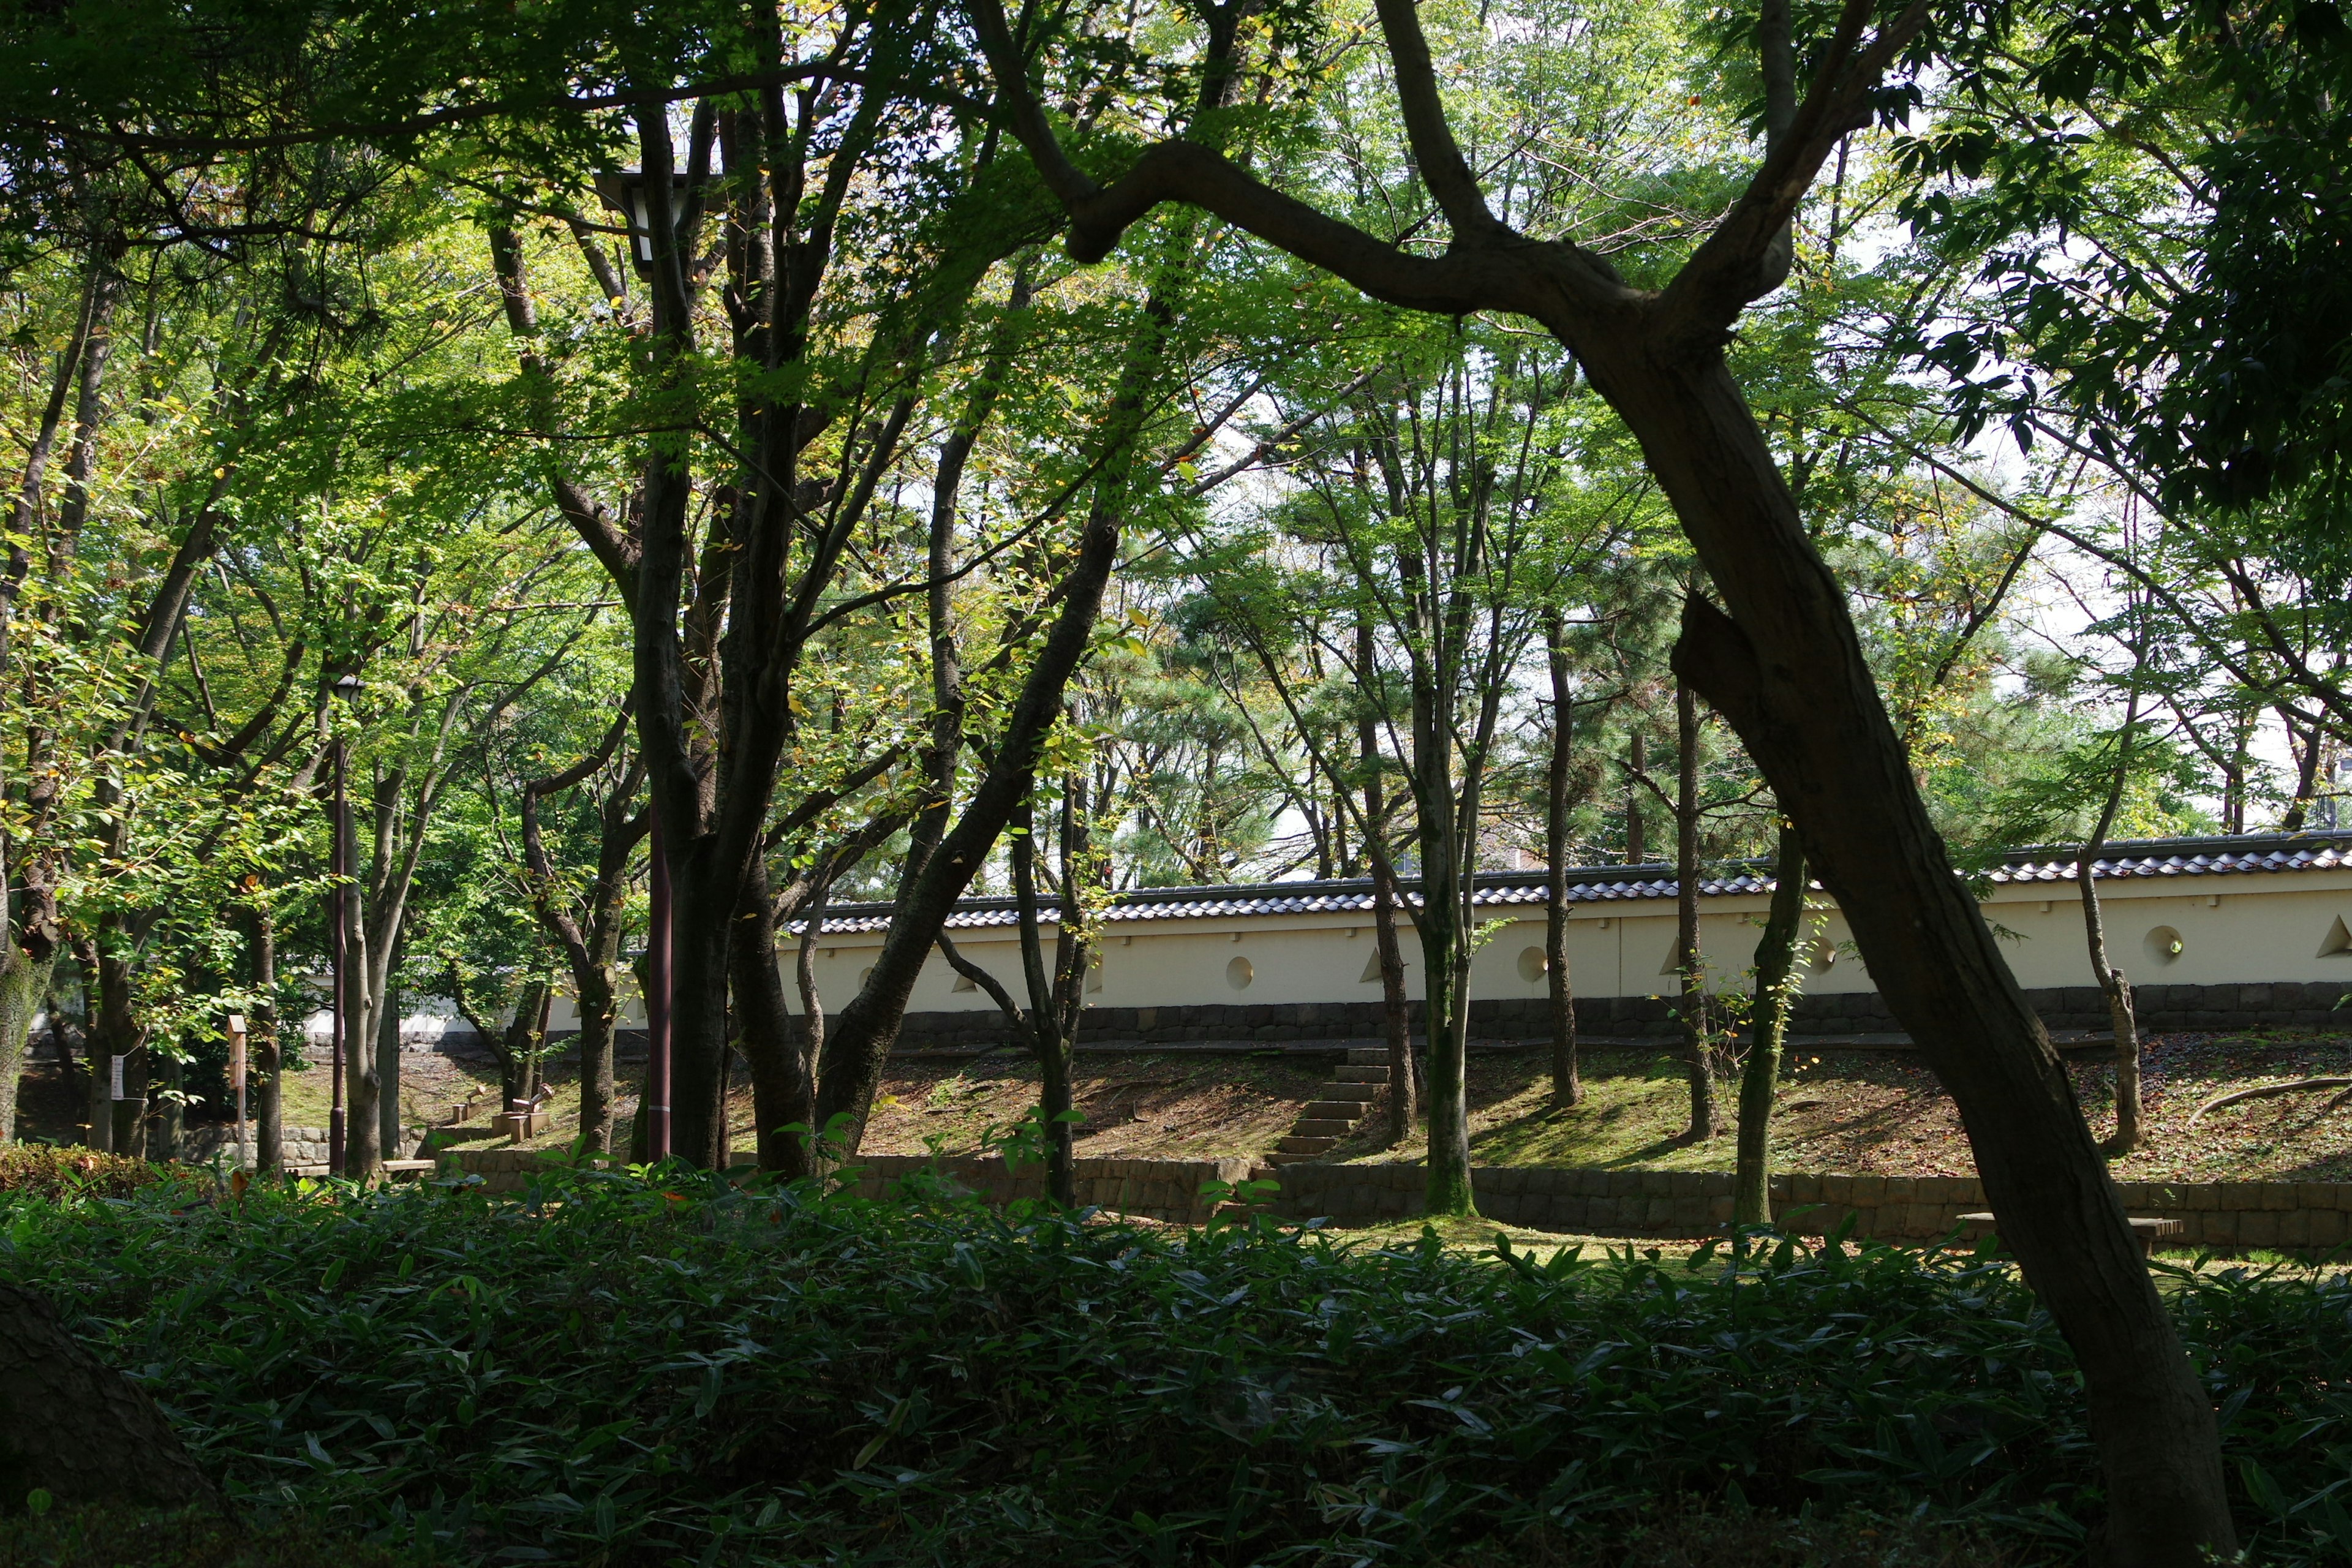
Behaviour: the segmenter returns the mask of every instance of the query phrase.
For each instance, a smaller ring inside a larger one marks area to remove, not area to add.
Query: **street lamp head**
[[[653,257],[653,219],[647,195],[647,181],[643,170],[634,169],[599,174],[593,182],[600,197],[625,224],[630,236],[632,258],[640,269],[649,267]],[[673,225],[684,215],[688,179],[684,173],[673,173],[668,215]]]
[[[336,679],[331,685],[331,691],[339,701],[347,702],[357,695],[362,689],[362,683],[355,675],[346,672]]]

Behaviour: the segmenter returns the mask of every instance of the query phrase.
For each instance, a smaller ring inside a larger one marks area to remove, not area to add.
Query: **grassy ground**
[[[2189,1116],[2211,1098],[2237,1089],[2347,1071],[2352,1038],[2281,1035],[2274,1037],[2162,1036],[2152,1039],[2144,1054],[2144,1142],[2111,1168],[2123,1180],[2352,1180],[2352,1114],[2326,1112],[2328,1092],[2306,1093],[2227,1107],[2189,1127]],[[1691,1097],[1683,1064],[1658,1052],[1590,1052],[1584,1062],[1585,1100],[1570,1112],[1550,1109],[1549,1071],[1539,1053],[1474,1059],[1471,1068],[1473,1150],[1481,1163],[1697,1170],[1729,1168],[1737,1122],[1737,1084],[1717,1085],[1717,1137],[1700,1143],[1686,1140]],[[1789,1063],[1773,1121],[1776,1161],[1782,1168],[1885,1174],[1974,1174],[1974,1166],[1956,1110],[1921,1058],[1911,1053],[1808,1050]],[[2105,1058],[2073,1055],[2068,1069],[2095,1131],[2104,1136],[2113,1124],[2112,1065]],[[1359,1160],[1420,1156],[1421,1140],[1386,1150],[1370,1128],[1335,1154]]]
[[[2192,1129],[2188,1116],[2211,1098],[2235,1089],[2348,1071],[2352,1037],[2161,1035],[2145,1053],[2146,1142],[2113,1168],[2123,1180],[2352,1179],[2352,1111],[2329,1112],[2325,1090],[2248,1102],[2212,1113]],[[1717,1085],[1718,1136],[1700,1143],[1685,1139],[1690,1100],[1683,1068],[1667,1048],[1587,1052],[1584,1103],[1566,1113],[1552,1110],[1545,1052],[1478,1053],[1469,1066],[1474,1156],[1482,1163],[1691,1170],[1726,1170],[1731,1164],[1737,1085]],[[1272,1152],[1327,1077],[1333,1058],[1135,1054],[1080,1058],[1076,1081],[1081,1155],[1177,1158],[1263,1156]],[[1974,1169],[1954,1107],[1914,1053],[1806,1050],[1789,1063],[1775,1118],[1776,1161],[1782,1168],[1891,1174],[1970,1174]],[[990,1129],[1015,1122],[1037,1101],[1038,1072],[1024,1058],[1004,1051],[974,1062],[901,1061],[887,1073],[865,1147],[873,1153],[973,1152]],[[410,1125],[440,1125],[472,1091],[494,1103],[499,1087],[487,1063],[412,1052],[403,1055],[403,1109]],[[77,1141],[78,1093],[46,1058],[28,1073],[22,1101],[26,1131],[38,1138]],[[2103,1057],[2074,1055],[2068,1067],[2095,1131],[2112,1124],[2111,1066]],[[289,1077],[286,1121],[320,1126],[327,1119],[328,1075],[323,1066]],[[1387,1147],[1378,1111],[1330,1157],[1359,1162],[1419,1158],[1422,1140]],[[577,1131],[578,1087],[572,1068],[554,1064],[551,1126],[539,1144],[567,1142]],[[753,1121],[748,1089],[738,1089],[731,1115],[737,1147],[749,1147]],[[616,1108],[625,1123],[634,1110],[639,1062],[624,1064]],[[487,1106],[459,1129],[458,1146],[489,1142]]]

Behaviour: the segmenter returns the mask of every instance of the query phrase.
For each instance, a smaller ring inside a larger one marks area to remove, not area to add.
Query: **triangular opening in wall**
[[[1377,944],[1368,957],[1367,963],[1360,975],[1360,984],[1379,984],[1381,979],[1381,960]],[[1400,955],[1400,969],[1409,964],[1410,961]]]
[[[958,973],[951,988],[954,993],[976,992],[977,988],[975,982],[968,976]]]
[[[2328,956],[2352,952],[2352,929],[2348,929],[2344,918],[2339,914],[2334,919],[2330,930],[2318,949],[2317,956]]]
[[[1679,942],[1669,946],[1664,961],[1658,972],[1662,975],[1673,975],[1681,973],[1679,963]]]

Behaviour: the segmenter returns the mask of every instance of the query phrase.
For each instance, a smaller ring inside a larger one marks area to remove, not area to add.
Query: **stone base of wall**
[[[1502,1224],[1594,1236],[1691,1239],[1719,1234],[1731,1223],[1732,1173],[1517,1167],[1475,1169],[1473,1185],[1481,1215]],[[2127,1214],[2181,1220],[2185,1229],[2164,1245],[2221,1249],[2328,1250],[2352,1242],[2352,1183],[2126,1183],[2117,1184]],[[1951,1235],[1963,1214],[1988,1210],[1981,1184],[1973,1177],[1907,1177],[1796,1173],[1772,1179],[1772,1210],[1784,1227],[1809,1236],[1827,1234],[1853,1216],[1855,1237],[1926,1242]],[[1289,1165],[1270,1173],[1282,1185],[1273,1208],[1287,1218],[1326,1217],[1339,1225],[1376,1223],[1422,1213],[1424,1170],[1420,1165]]]
[[[226,1167],[234,1168],[238,1164],[236,1128],[232,1125],[207,1124],[184,1130],[182,1141],[182,1162],[209,1165],[217,1157]],[[329,1158],[330,1130],[324,1127],[283,1127],[281,1147],[283,1163],[288,1165],[325,1164]],[[388,1158],[412,1158],[421,1140],[421,1131],[413,1130]]]
[[[1202,1190],[1213,1181],[1232,1186],[1250,1178],[1253,1167],[1249,1159],[1188,1161],[1105,1158],[1076,1159],[1073,1175],[1077,1203],[1113,1213],[1188,1224],[1206,1223],[1217,1205]],[[1000,1156],[933,1159],[929,1156],[876,1155],[858,1160],[856,1193],[875,1199],[891,1194],[906,1173],[933,1166],[957,1185],[1000,1205],[1016,1198],[1043,1199],[1046,1194],[1043,1166],[1024,1165],[1010,1173]]]
[[[560,1152],[507,1147],[445,1152],[437,1156],[439,1172],[482,1177],[483,1189],[491,1193],[523,1192],[536,1177],[558,1163]],[[598,1158],[589,1163],[600,1168],[616,1168],[625,1163],[614,1158]]]
[[[1202,1188],[1270,1178],[1279,1184],[1270,1211],[1290,1220],[1323,1219],[1341,1227],[1408,1218],[1422,1213],[1425,1170],[1418,1164],[1292,1164],[1275,1169],[1244,1159],[1180,1160],[1079,1158],[1075,1173],[1079,1205],[1114,1213],[1184,1224],[1204,1224],[1221,1205]],[[1633,1239],[1699,1239],[1725,1233],[1731,1218],[1732,1173],[1486,1166],[1473,1171],[1480,1215],[1499,1224],[1571,1234]],[[2126,1211],[2135,1215],[2179,1219],[2185,1229],[2166,1247],[2324,1252],[2352,1243],[2352,1183],[2120,1183]],[[1828,1235],[1852,1216],[1854,1238],[1926,1242],[1951,1237],[1961,1215],[1988,1208],[1978,1179],[1793,1173],[1772,1179],[1772,1207],[1782,1227],[1802,1235]],[[1010,1173],[1001,1156],[934,1159],[921,1155],[875,1155],[857,1162],[855,1192],[871,1199],[891,1195],[906,1174],[934,1166],[954,1184],[993,1204],[1045,1197],[1044,1170],[1029,1165]],[[546,1151],[504,1148],[446,1153],[442,1168],[480,1177],[489,1193],[520,1192],[552,1163]]]
[[[1256,1043],[1274,1047],[1380,1039],[1385,1028],[1379,1002],[1290,1004],[1208,1004],[1150,1008],[1091,1007],[1083,1016],[1078,1038],[1087,1047],[1148,1048],[1218,1043]],[[2201,985],[2140,984],[2134,991],[2140,1026],[2149,1031],[2352,1026],[2352,1013],[2335,1010],[2347,987],[2339,982],[2279,983]],[[977,1011],[908,1014],[898,1040],[900,1050],[978,1050],[1015,1045],[1000,1014]],[[1791,1027],[1800,1036],[1885,1035],[1901,1029],[1879,994],[1810,994],[1798,998]],[[1580,1030],[1602,1038],[1678,1038],[1672,1000],[1661,997],[1579,997],[1575,1005]],[[1470,1012],[1472,1038],[1489,1043],[1548,1038],[1549,1003],[1539,998],[1474,1000]],[[2025,994],[2049,1029],[2105,1030],[2110,1024],[2101,991],[2088,985],[2029,991]],[[1413,1027],[1420,1029],[1420,1004],[1414,1004]]]

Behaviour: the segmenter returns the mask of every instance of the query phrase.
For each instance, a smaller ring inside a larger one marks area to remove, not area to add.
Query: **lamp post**
[[[332,882],[331,950],[333,977],[331,1029],[331,1104],[329,1135],[329,1171],[334,1176],[346,1173],[345,1080],[347,1055],[351,1047],[352,981],[349,947],[350,901],[353,895],[347,772],[348,748],[341,719],[362,684],[347,671],[330,685],[338,717],[333,750],[331,873]]]

